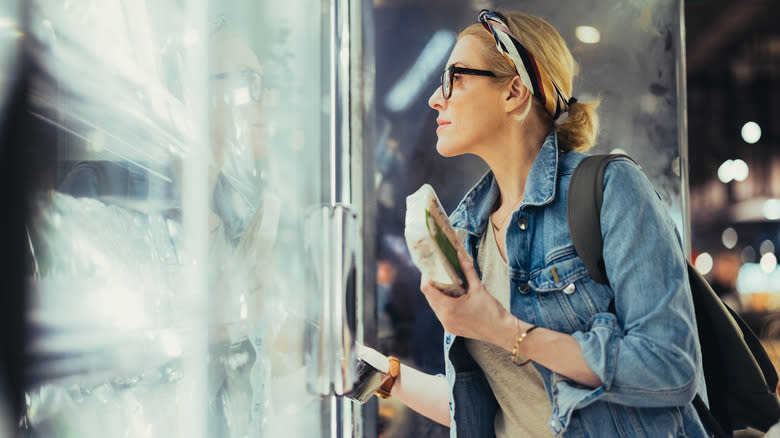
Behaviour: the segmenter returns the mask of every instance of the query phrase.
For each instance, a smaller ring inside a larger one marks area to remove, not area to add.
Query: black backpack
[[[757,337],[741,318],[720,299],[700,273],[687,261],[688,273],[696,317],[709,405],[709,410],[697,393],[693,402],[701,420],[716,438],[731,437],[734,430],[750,427],[765,432],[780,419],[780,399],[775,391],[778,383],[778,375],[766,352]],[[592,278],[599,283],[608,284],[602,254],[603,241],[600,226],[600,213],[603,197],[603,173],[608,163],[616,157],[631,158],[621,154],[588,156],[578,165],[571,179],[567,202],[567,216],[569,229],[575,249]],[[613,298],[608,311],[615,313]]]

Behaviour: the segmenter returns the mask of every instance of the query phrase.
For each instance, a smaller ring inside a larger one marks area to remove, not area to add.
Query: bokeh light
[[[741,132],[742,137],[744,141],[750,144],[754,144],[760,140],[762,132],[760,126],[756,122],[750,121],[743,125]]]
[[[755,249],[751,246],[747,246],[742,250],[741,255],[741,259],[743,264],[748,263],[754,263],[756,259],[756,253]]]
[[[731,160],[731,159],[723,162],[719,167],[717,173],[719,180],[724,183],[727,183],[733,180],[740,181],[744,181],[749,174],[749,168],[746,162],[740,159]]]
[[[702,275],[706,275],[712,270],[713,266],[713,258],[708,252],[704,252],[696,257],[694,264],[696,268]]]
[[[762,212],[765,218],[769,220],[776,220],[780,219],[780,199],[769,199],[763,203]]]
[[[761,270],[767,274],[772,273],[775,269],[777,265],[777,261],[776,256],[772,253],[766,253],[761,257],[760,262]]]
[[[578,26],[575,31],[576,37],[582,42],[588,44],[597,44],[600,40],[600,32],[595,27],[589,26]]]
[[[723,231],[722,236],[722,243],[726,248],[731,249],[735,247],[738,241],[738,234],[734,228],[728,227]]]
[[[770,240],[764,240],[761,244],[759,248],[759,252],[762,256],[766,254],[767,253],[774,253],[775,249],[775,247],[772,241]]]

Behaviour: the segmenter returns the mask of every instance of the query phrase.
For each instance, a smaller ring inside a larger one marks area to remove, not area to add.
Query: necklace
[[[493,216],[492,224],[495,231],[500,231],[501,227],[502,229],[509,218],[513,212],[519,205],[522,202],[523,198],[522,196],[509,210],[508,212],[504,214],[504,215],[500,221],[495,221],[495,219]],[[495,215],[495,211],[493,214]]]

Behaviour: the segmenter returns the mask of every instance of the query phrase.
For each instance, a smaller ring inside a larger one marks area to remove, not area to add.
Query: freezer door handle
[[[307,322],[304,345],[304,358],[307,371],[307,388],[311,393],[321,395],[342,395],[352,389],[356,375],[355,370],[354,302],[355,292],[355,281],[349,281],[353,274],[358,226],[357,214],[347,205],[338,204],[314,207],[304,218],[304,236],[307,252],[309,280],[313,286],[312,291],[306,294]]]

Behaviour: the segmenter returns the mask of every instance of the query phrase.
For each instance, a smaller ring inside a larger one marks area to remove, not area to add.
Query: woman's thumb
[[[478,276],[474,267],[472,258],[463,250],[458,250],[458,257],[462,271],[466,277],[467,281],[471,282],[474,278],[478,279]]]

